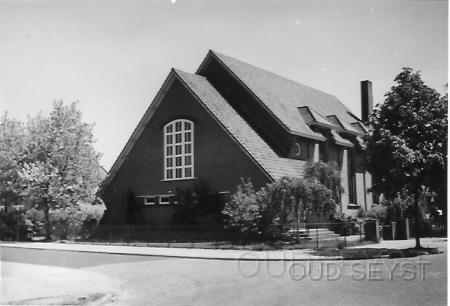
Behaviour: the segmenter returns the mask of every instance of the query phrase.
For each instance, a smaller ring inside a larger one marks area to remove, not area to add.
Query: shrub
[[[96,226],[102,217],[105,209],[104,205],[98,204],[94,205],[83,203],[62,209],[50,210],[50,218],[52,229],[52,237],[55,239],[71,239],[88,238],[93,232]]]
[[[305,178],[314,180],[314,181],[323,185],[328,188],[331,192],[331,197],[335,203],[340,203],[341,196],[344,190],[341,184],[340,170],[336,162],[331,161],[327,163],[320,161],[318,162],[308,163],[305,170]]]
[[[377,220],[384,221],[385,219],[387,214],[387,210],[386,207],[379,205],[372,205],[371,209],[367,212],[367,217],[372,218],[379,219]]]
[[[231,200],[225,204],[223,212],[228,218],[228,224],[233,227],[238,227],[241,232],[252,234],[261,234],[263,221],[264,210],[265,206],[261,200],[265,195],[264,191],[258,195],[249,179],[247,180],[242,179],[241,184],[237,186],[237,191],[231,196]]]
[[[242,180],[235,193],[231,196],[231,200],[226,204],[223,212],[228,218],[228,222],[229,226],[238,227],[242,233],[250,233],[271,239],[277,239],[281,238],[284,232],[290,228],[284,226],[294,222],[305,222],[311,215],[322,216],[327,216],[334,214],[337,202],[333,199],[331,190],[317,180],[311,178],[305,179],[284,177],[262,188],[258,191],[255,190],[250,180]]]
[[[32,208],[25,212],[26,219],[30,221],[32,225],[32,236],[35,237],[44,237],[45,235],[45,231],[44,222],[45,220],[44,213],[40,210],[33,208]]]
[[[30,234],[32,230],[32,224],[26,220],[25,216],[23,213],[16,211],[12,211],[4,214],[4,212],[0,213],[0,240],[27,240],[30,238]]]

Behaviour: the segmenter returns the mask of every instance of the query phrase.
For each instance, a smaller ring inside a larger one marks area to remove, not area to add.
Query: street
[[[391,259],[332,261],[271,262],[251,261],[190,259],[140,256],[7,248],[1,247],[2,269],[2,278],[5,278],[5,268],[9,265],[31,265],[42,269],[61,268],[97,275],[105,280],[102,288],[95,289],[93,285],[85,290],[114,291],[114,295],[106,304],[127,305],[299,305],[327,305],[331,304],[344,305],[446,305],[447,278],[446,243],[441,241],[435,244],[445,253],[402,259]],[[8,290],[8,280],[2,282],[2,291]],[[57,284],[53,290],[56,297],[59,291]],[[14,270],[9,272],[11,279],[14,279]],[[34,283],[36,288],[42,284]]]

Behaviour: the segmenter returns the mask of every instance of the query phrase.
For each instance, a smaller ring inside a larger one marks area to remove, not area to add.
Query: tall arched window
[[[164,179],[169,180],[190,178],[194,178],[193,157],[193,151],[194,125],[192,121],[183,119],[179,119],[171,122],[164,126]]]

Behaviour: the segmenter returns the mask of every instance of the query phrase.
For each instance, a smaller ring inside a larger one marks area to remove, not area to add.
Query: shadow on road
[[[122,255],[115,254],[95,253],[79,252],[55,250],[30,249],[7,247],[0,247],[0,255],[1,261],[8,261],[12,262],[33,264],[74,268],[80,268],[119,263],[124,263],[154,260],[171,260],[169,258],[146,256]]]

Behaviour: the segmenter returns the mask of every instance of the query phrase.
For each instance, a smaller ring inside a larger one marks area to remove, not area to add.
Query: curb
[[[245,255],[252,254],[245,251],[237,257],[224,257],[202,256],[194,256],[162,254],[148,254],[125,252],[119,252],[107,251],[109,252],[90,250],[71,250],[55,248],[47,248],[27,246],[18,246],[4,245],[0,244],[0,248],[31,249],[36,250],[53,251],[76,252],[83,253],[106,254],[117,255],[121,255],[128,256],[126,255],[136,256],[159,257],[166,258],[189,259],[216,260],[222,260],[233,261],[237,260],[242,261],[283,261],[287,262],[302,261],[331,261],[344,260],[344,256],[336,256],[324,257],[312,256],[308,258],[274,258],[244,257]]]

